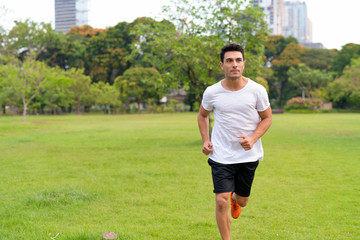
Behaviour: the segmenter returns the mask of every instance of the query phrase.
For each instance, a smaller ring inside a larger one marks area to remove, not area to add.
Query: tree
[[[111,85],[108,83],[99,82],[97,83],[93,83],[91,86],[91,93],[93,96],[96,104],[100,106],[102,112],[102,106],[105,106],[107,110],[109,115],[111,114],[111,106],[115,107],[120,105],[121,103],[119,100],[119,93],[116,89],[115,86]]]
[[[282,99],[284,94],[283,93],[286,84],[287,78],[286,73],[289,68],[284,66],[280,66],[279,61],[284,56],[280,55],[284,52],[285,48],[288,53],[287,46],[291,44],[296,47],[298,43],[297,39],[291,36],[287,37],[286,38],[280,35],[274,35],[268,37],[265,43],[265,61],[266,63],[265,68],[260,68],[260,76],[264,77],[268,81],[269,87],[269,97],[274,105],[273,107],[280,107],[284,104],[285,100]],[[275,65],[274,67],[273,61],[275,61]]]
[[[65,111],[70,107],[73,102],[73,98],[70,98],[69,87],[73,79],[68,78],[61,72],[59,72],[64,70],[58,68],[53,68],[49,69],[49,76],[48,76],[51,80],[44,87],[44,91],[35,98],[31,104],[30,108],[41,109],[41,113],[44,113],[44,108],[48,109],[53,114],[57,114]]]
[[[318,49],[307,48],[304,52],[303,56],[300,57],[301,62],[306,64],[309,67],[313,69],[323,70],[327,70],[328,71],[331,69],[333,61],[337,54],[337,50],[331,49]]]
[[[159,100],[159,95],[161,92],[162,79],[160,74],[155,68],[151,68],[135,67],[136,68],[131,68],[125,71],[123,75],[118,77],[115,81],[115,85],[119,91],[121,100],[128,106],[131,102],[137,103],[138,107],[138,112],[141,112],[140,106],[144,103],[149,99],[155,99]]]
[[[2,78],[5,78],[8,86],[12,88],[21,99],[23,106],[23,122],[26,118],[27,109],[30,102],[38,95],[43,91],[44,86],[49,80],[47,75],[48,69],[45,63],[35,61],[27,57],[23,63],[17,60],[14,60],[6,65],[2,65],[0,71]]]
[[[267,61],[273,61],[271,60],[279,56],[290,43],[293,43],[298,44],[297,38],[290,36],[286,38],[284,36],[278,35],[271,35],[273,36],[269,36],[266,42],[265,47],[265,56],[267,59]]]
[[[34,56],[32,57],[37,60],[40,55],[47,51],[48,44],[51,44],[52,42],[46,40],[53,40],[53,38],[58,36],[55,31],[52,29],[50,24],[41,23],[37,23],[28,19],[23,22],[19,21],[15,21],[15,26],[11,29],[4,42],[4,45],[8,52],[12,56],[18,56],[22,57],[31,52]]]
[[[77,69],[73,68],[66,71],[58,67],[54,68],[49,68],[47,75],[50,80],[44,84],[42,93],[35,98],[32,102],[30,107],[34,109],[40,109],[41,113],[43,113],[50,110],[52,114],[56,114],[60,112],[71,112],[74,107],[76,112],[78,115],[82,108],[86,105],[92,104],[94,102],[92,97],[90,93],[90,87],[91,79],[87,76],[83,74],[83,69]]]
[[[166,6],[163,13],[167,15],[167,21],[148,24],[137,24],[133,32],[137,41],[132,46],[132,59],[138,59],[142,57],[148,62],[152,62],[154,66],[160,71],[166,84],[171,88],[182,88],[193,90],[198,102],[201,102],[201,94],[205,88],[221,78],[222,74],[219,64],[219,54],[221,47],[230,42],[238,42],[245,47],[247,66],[244,70],[249,77],[255,78],[262,61],[261,57],[264,50],[263,45],[267,31],[261,10],[250,5],[244,7],[245,3],[234,0],[198,0],[190,2],[186,0],[173,0],[171,6]]]
[[[75,26],[70,29],[67,33],[67,35],[79,35],[83,36],[87,38],[91,38],[92,36],[99,35],[107,30],[105,29],[100,29],[94,28],[88,25],[84,25],[82,26]]]
[[[18,98],[17,100],[16,94],[13,89],[9,86],[7,76],[4,74],[3,73],[5,67],[4,65],[6,64],[5,59],[0,63],[3,65],[2,68],[0,64],[0,103],[1,111],[4,115],[6,112],[6,106],[15,106],[17,103]]]
[[[337,55],[333,61],[332,68],[332,70],[336,72],[338,76],[341,76],[343,71],[344,70],[346,66],[350,65],[352,59],[360,57],[360,44],[351,43],[347,43],[349,44],[344,45]]]
[[[0,43],[3,43],[5,41],[6,37],[6,33],[2,26],[0,24]],[[4,44],[0,44],[0,56],[4,54],[5,52]],[[1,19],[1,11],[0,13],[0,21]],[[0,8],[1,10],[1,6]]]
[[[332,79],[331,74],[318,70],[309,68],[309,67],[302,63],[300,63],[297,67],[293,66],[290,68],[288,72],[289,80],[295,87],[303,89],[305,92],[306,96],[311,99],[314,97],[314,93],[315,89],[321,88],[326,86]]]
[[[69,37],[69,36],[62,33],[58,33],[52,28],[50,24],[34,22],[28,19],[23,22],[19,21],[15,21],[15,25],[4,38],[3,43],[0,47],[3,46],[6,51],[6,55],[10,56],[14,56],[22,60],[27,56],[29,56],[36,60],[46,62],[47,65],[53,67],[58,66],[66,70],[72,67],[80,68],[84,68],[84,61],[85,45],[78,39]]]
[[[106,31],[106,29],[99,29],[93,28],[87,24],[82,26],[75,26],[70,29],[67,34],[68,38],[66,49],[68,49],[67,54],[68,68],[88,68],[88,67],[92,60],[88,58],[90,55],[86,54],[90,39],[95,36],[98,36]],[[87,75],[89,74],[89,70],[87,70]]]
[[[360,58],[354,59],[351,60],[351,65],[346,67],[344,71],[342,76],[338,77],[336,80],[329,84],[328,88],[328,92],[330,100],[334,103],[335,107],[346,108],[360,108]]]
[[[266,91],[269,92],[269,88],[268,83],[266,79],[260,76],[258,76],[253,80],[256,82],[260,84],[265,87]]]
[[[124,21],[115,26],[107,29],[107,30],[99,35],[94,36],[87,42],[85,57],[86,60],[85,73],[91,77],[94,82],[107,82],[112,85],[116,77],[122,74],[125,70],[129,68],[130,64],[125,57],[130,54],[130,46],[134,38],[130,34],[130,25]]]
[[[271,85],[275,86],[278,94],[277,99],[279,105],[282,106],[285,104],[288,99],[297,94],[298,90],[292,83],[288,81],[288,70],[293,66],[297,66],[300,62],[300,58],[304,53],[305,49],[306,48],[302,46],[295,43],[289,43],[285,48],[280,55],[272,60],[272,68],[274,72],[275,81],[277,81]]]
[[[91,81],[90,77],[83,74],[84,70],[82,69],[75,69],[73,68],[66,72],[66,76],[73,80],[69,86],[70,98],[73,99],[73,104],[75,104],[75,110],[77,114],[80,114],[82,106],[83,107],[91,103],[92,101],[92,97],[90,93],[90,89]]]

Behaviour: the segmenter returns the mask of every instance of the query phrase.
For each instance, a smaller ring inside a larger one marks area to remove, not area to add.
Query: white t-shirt
[[[214,161],[225,164],[232,164],[237,163],[252,162],[263,159],[263,150],[260,138],[256,143],[251,150],[245,151],[239,143],[242,139],[237,137],[240,135],[245,135],[249,136],[253,134],[261,119],[258,113],[266,110],[270,105],[266,89],[261,85],[249,79],[247,83],[241,90],[233,91],[227,90],[222,86],[221,81],[207,88],[203,95],[202,105],[205,110],[209,111],[213,111],[215,121],[212,132],[211,141],[213,145],[213,152],[211,152],[209,157]]]

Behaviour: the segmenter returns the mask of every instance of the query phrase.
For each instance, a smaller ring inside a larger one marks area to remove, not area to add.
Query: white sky
[[[360,0],[305,0],[308,10],[308,18],[312,21],[313,35],[313,42],[322,42],[326,48],[335,48],[340,49],[344,45],[351,42],[360,44],[360,31],[358,25],[360,22],[360,16],[359,12],[360,6]],[[104,28],[115,25],[121,21],[131,22],[137,18],[145,16],[154,18],[160,21],[159,15],[161,12],[161,7],[170,3],[170,0],[89,0],[89,25],[95,28]],[[5,18],[0,16],[0,24],[7,29],[11,28],[14,20],[24,20],[28,18],[32,19],[33,21],[50,23],[54,26],[54,4],[55,0],[0,0],[0,6],[4,6],[8,11]]]

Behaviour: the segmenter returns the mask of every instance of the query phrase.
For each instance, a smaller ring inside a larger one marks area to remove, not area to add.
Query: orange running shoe
[[[232,196],[233,192],[230,193],[231,209],[231,214],[234,219],[236,219],[240,216],[241,210],[242,209],[241,206],[239,206],[234,200],[233,202]]]

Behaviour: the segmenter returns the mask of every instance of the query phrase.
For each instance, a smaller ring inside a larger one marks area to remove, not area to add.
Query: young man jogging
[[[198,116],[198,123],[203,143],[202,151],[206,155],[210,154],[208,162],[211,167],[214,189],[216,196],[216,217],[217,223],[222,239],[226,240],[230,239],[230,228],[231,220],[229,210],[229,198],[231,202],[231,214],[233,218],[238,218],[241,211],[241,207],[245,207],[249,199],[251,187],[256,169],[260,160],[263,158],[263,151],[260,137],[267,131],[272,122],[272,113],[267,93],[264,87],[248,78],[242,75],[245,65],[245,57],[243,48],[237,44],[230,44],[222,48],[220,55],[221,60],[220,65],[225,74],[225,78],[217,83],[207,88],[204,93]],[[215,120],[210,142],[209,129],[209,121],[208,116],[212,110]]]

